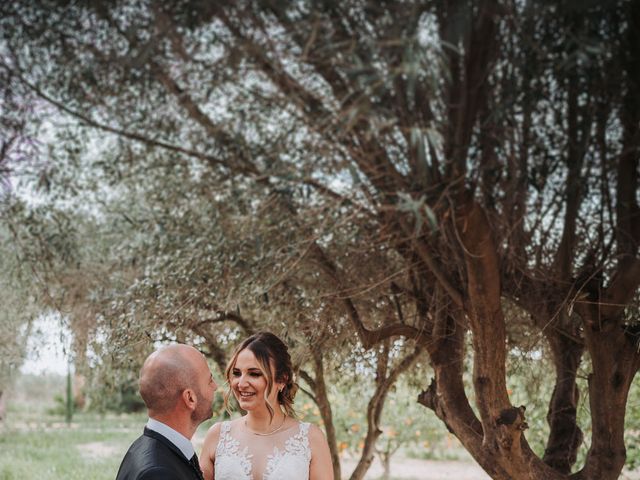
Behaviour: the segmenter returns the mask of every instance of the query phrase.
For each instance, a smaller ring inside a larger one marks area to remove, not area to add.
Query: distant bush
[[[138,392],[137,383],[129,381],[118,386],[112,391],[102,391],[103,394],[97,406],[95,400],[92,401],[92,405],[96,405],[98,410],[119,413],[137,413],[145,410],[145,405]]]

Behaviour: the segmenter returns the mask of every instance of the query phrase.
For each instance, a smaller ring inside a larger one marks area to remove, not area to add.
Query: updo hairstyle
[[[269,332],[258,332],[244,340],[234,351],[226,369],[225,374],[229,387],[224,396],[224,403],[227,410],[230,414],[229,399],[232,394],[231,385],[231,376],[237,360],[239,353],[245,349],[249,349],[254,355],[263,374],[267,380],[267,387],[265,391],[265,402],[272,419],[274,414],[274,409],[268,399],[276,382],[285,384],[277,397],[278,402],[284,410],[287,416],[296,418],[296,414],[293,408],[294,398],[298,389],[298,384],[294,381],[294,377],[290,354],[286,345],[279,337]]]

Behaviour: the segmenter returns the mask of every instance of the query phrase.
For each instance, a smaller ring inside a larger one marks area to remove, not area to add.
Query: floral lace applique
[[[298,475],[304,475],[304,478],[308,478],[308,468],[311,456],[308,437],[309,423],[300,423],[299,430],[297,434],[287,439],[285,443],[285,447],[283,452],[275,446],[273,453],[267,457],[267,463],[263,478],[265,480],[269,480],[276,472],[280,473],[274,479],[280,479],[285,472],[280,470],[284,467],[285,471],[302,469],[305,471],[297,471]]]
[[[216,479],[218,476],[219,469],[223,479],[227,469],[239,464],[246,480],[251,480],[251,475],[252,466],[251,459],[254,456],[248,453],[248,447],[245,447],[241,452],[239,446],[239,441],[233,438],[230,434],[231,425],[229,421],[222,422],[220,437],[216,450]],[[231,460],[232,464],[227,464],[226,460]]]

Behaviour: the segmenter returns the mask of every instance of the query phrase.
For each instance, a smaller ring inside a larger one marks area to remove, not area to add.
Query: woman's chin
[[[256,407],[256,403],[254,399],[242,399],[236,398],[240,408],[244,410],[252,410]]]

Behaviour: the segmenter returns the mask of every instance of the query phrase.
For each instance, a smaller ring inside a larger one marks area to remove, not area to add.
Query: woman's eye
[[[259,372],[252,372],[251,375],[253,377],[259,377],[263,375]]]
[[[238,377],[240,376],[240,372],[238,370],[234,370],[233,372],[232,370],[232,374],[234,377]]]

